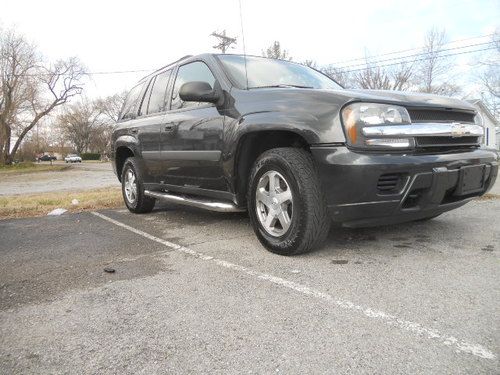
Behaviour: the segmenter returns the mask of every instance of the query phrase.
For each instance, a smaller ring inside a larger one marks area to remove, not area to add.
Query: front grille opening
[[[419,122],[457,122],[474,123],[474,113],[456,111],[420,109],[408,109],[409,114],[412,122],[418,123]]]
[[[456,137],[458,138],[450,137],[417,137],[415,138],[417,146],[422,147],[429,147],[452,146],[470,146],[479,144],[479,138],[474,136],[467,136],[463,137]]]
[[[418,207],[419,203],[422,198],[425,191],[425,189],[415,189],[411,191],[410,191],[408,195],[406,197],[402,205],[403,210],[404,209],[409,209]]]
[[[377,189],[380,194],[393,194],[398,192],[402,189],[404,184],[406,180],[406,174],[400,173],[393,173],[391,174],[384,174],[380,176],[377,185]]]

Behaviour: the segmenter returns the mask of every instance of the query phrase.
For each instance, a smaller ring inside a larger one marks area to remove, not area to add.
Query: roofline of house
[[[465,100],[468,102],[474,105],[475,105],[479,106],[488,117],[495,125],[496,127],[500,126],[500,122],[494,117],[490,110],[489,110],[481,99],[473,99],[471,100]]]

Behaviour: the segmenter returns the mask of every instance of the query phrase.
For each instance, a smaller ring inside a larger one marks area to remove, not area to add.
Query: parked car
[[[48,155],[49,154],[45,154],[43,155],[39,157],[38,156],[38,160],[39,162],[44,161],[54,161],[58,159],[54,156]]]
[[[494,184],[498,169],[498,153],[480,147],[483,128],[474,122],[475,110],[468,102],[441,96],[390,91],[347,90],[321,72],[293,62],[251,56],[203,54],[184,58],[160,69],[144,78],[129,92],[113,135],[113,166],[122,186],[124,201],[129,210],[136,213],[151,212],[157,199],[223,212],[248,211],[255,233],[262,244],[272,252],[287,255],[305,252],[320,246],[327,236],[331,223],[352,227],[379,225],[431,219],[446,211],[457,208],[488,191]]]
[[[64,159],[66,163],[80,163],[82,162],[82,158],[79,156],[75,154],[68,154]]]

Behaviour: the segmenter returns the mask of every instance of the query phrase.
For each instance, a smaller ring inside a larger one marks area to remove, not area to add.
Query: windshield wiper
[[[267,88],[291,88],[289,87],[297,88],[311,89],[315,88],[311,86],[307,86],[288,84],[280,84],[276,85],[272,85],[260,86],[249,87],[248,89]]]

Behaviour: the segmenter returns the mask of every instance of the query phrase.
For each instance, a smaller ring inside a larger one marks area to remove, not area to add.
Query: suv
[[[389,91],[347,90],[319,71],[293,62],[251,56],[205,54],[185,57],[143,78],[128,94],[112,137],[114,168],[122,187],[125,204],[134,213],[151,212],[157,199],[223,212],[248,211],[255,233],[262,244],[275,254],[290,255],[305,252],[321,245],[328,233],[331,222],[350,227],[368,226],[431,219],[446,211],[462,206],[473,198],[482,195],[493,186],[498,170],[498,153],[479,147],[484,130],[475,121],[475,109],[464,101],[433,95]]]

